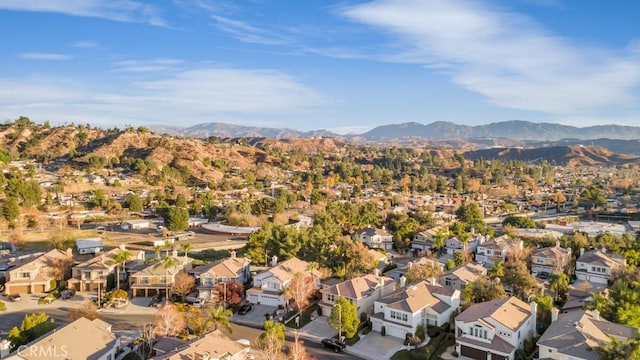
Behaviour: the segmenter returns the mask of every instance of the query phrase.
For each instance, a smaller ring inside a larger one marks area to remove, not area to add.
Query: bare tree
[[[173,293],[183,298],[191,292],[195,287],[195,279],[184,271],[180,271],[175,277],[174,282],[172,288],[172,293]]]
[[[303,341],[299,339],[299,335],[297,329],[294,333],[294,340],[289,350],[289,354],[286,360],[315,360],[315,358],[309,354],[304,346]]]
[[[296,273],[295,277],[291,281],[289,287],[285,291],[285,296],[293,302],[298,312],[298,316],[300,316],[303,309],[309,302],[310,299],[316,290],[314,275],[306,273]]]
[[[93,302],[89,301],[83,305],[79,307],[71,308],[69,311],[69,317],[70,321],[74,321],[82,317],[92,320],[98,318],[97,307]]]
[[[152,351],[152,346],[155,339],[155,328],[153,324],[146,324],[141,328],[140,333],[139,341],[137,348],[135,349],[136,353],[141,359],[145,360],[150,359]]]
[[[182,333],[186,326],[184,317],[178,310],[176,306],[167,302],[158,312],[156,315],[154,333],[157,336],[176,336]]]
[[[15,246],[18,246],[24,243],[25,239],[24,235],[21,228],[17,227],[13,229],[13,231],[9,234],[8,239],[9,243],[10,243]]]
[[[73,265],[73,261],[72,257],[68,256],[63,258],[57,258],[50,260],[48,264],[51,268],[53,278],[57,280],[63,280],[67,279],[71,277],[71,270]]]

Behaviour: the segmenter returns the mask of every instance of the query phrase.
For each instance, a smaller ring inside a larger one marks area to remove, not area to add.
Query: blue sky
[[[27,0],[0,0],[0,47],[0,120],[12,120],[24,114],[36,122],[89,123],[106,128],[158,124],[186,126],[209,122],[225,122],[251,126],[286,127],[302,130],[329,129],[342,133],[366,131],[380,124],[444,121],[473,125],[516,119],[581,126],[603,124],[640,125],[640,24],[637,20],[640,4],[637,0],[617,0],[613,3],[597,0],[373,0],[369,1],[287,0]]]

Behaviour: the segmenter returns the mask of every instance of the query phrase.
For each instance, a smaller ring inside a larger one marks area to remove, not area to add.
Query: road
[[[57,308],[37,309],[18,312],[2,313],[0,316],[0,333],[4,339],[8,331],[15,326],[19,326],[26,314],[41,311],[46,312],[51,318],[55,319],[56,326],[61,326],[69,323],[68,311],[63,308]],[[135,331],[141,329],[143,325],[154,321],[154,315],[119,314],[105,313],[101,313],[100,318],[111,324],[113,332],[124,331]],[[337,354],[321,347],[321,345],[317,342],[302,339],[309,354],[319,360],[324,360],[339,359],[344,360],[359,359],[361,358],[344,353]],[[242,339],[249,339],[253,344],[262,331],[262,330],[236,324],[232,324],[232,333],[227,333],[229,337],[235,340]],[[287,333],[287,346],[290,346],[293,339],[293,334]]]

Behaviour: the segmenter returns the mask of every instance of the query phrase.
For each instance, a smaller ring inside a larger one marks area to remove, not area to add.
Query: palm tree
[[[168,239],[166,240],[165,241],[163,247],[165,251],[165,256],[169,256],[169,251],[174,249],[174,243]]]
[[[225,309],[221,306],[213,307],[212,305],[208,310],[207,318],[206,320],[207,328],[212,328],[212,330],[217,330],[218,326],[222,326],[226,328],[229,332],[233,332],[228,318],[234,314],[230,309]]]
[[[116,274],[117,288],[119,291],[120,287],[120,266],[122,266],[124,271],[126,272],[125,266],[127,260],[129,260],[133,255],[130,251],[123,249],[122,249],[117,253],[112,255],[112,258],[116,265]]]
[[[184,254],[184,258],[186,259],[188,255],[188,254],[193,248],[194,247],[192,243],[188,242],[181,245],[181,250],[182,250]]]
[[[555,273],[551,275],[549,282],[549,288],[554,294],[554,302],[557,302],[560,295],[562,292],[562,298],[564,299],[566,295],[566,292],[569,286],[569,278],[566,273],[555,274]]]
[[[161,259],[160,254],[161,256],[162,246],[158,245],[157,245],[153,248],[157,258],[157,260],[159,260]]]
[[[168,270],[171,268],[176,267],[180,264],[179,260],[169,255],[167,255],[162,257],[161,261],[155,264],[153,268],[162,267],[165,271],[165,292],[166,304],[169,300],[169,290],[168,283],[169,285],[168,276]]]
[[[504,277],[504,271],[505,273],[504,266],[504,262],[499,259],[494,262],[494,263],[491,269],[488,271],[488,275],[491,279],[500,278],[500,279]]]
[[[314,287],[317,282],[316,275],[316,271],[320,270],[319,269],[319,263],[315,262],[309,262],[305,270],[311,273],[311,274],[313,278]]]

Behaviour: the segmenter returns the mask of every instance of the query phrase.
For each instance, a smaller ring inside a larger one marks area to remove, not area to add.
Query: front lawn
[[[446,349],[455,344],[455,340],[454,335],[447,331],[449,326],[450,325],[446,324],[439,328],[432,328],[428,329],[428,333],[432,336],[427,344],[423,347],[411,350],[403,350],[399,351],[393,355],[392,360],[439,360]]]
[[[308,324],[311,320],[311,316],[318,313],[319,305],[315,303],[303,310],[301,318],[300,317],[299,327],[296,327],[296,323],[295,320],[297,316],[297,312],[294,312],[287,314],[287,318],[291,317],[289,321],[285,324],[287,327],[296,328],[301,328]]]

